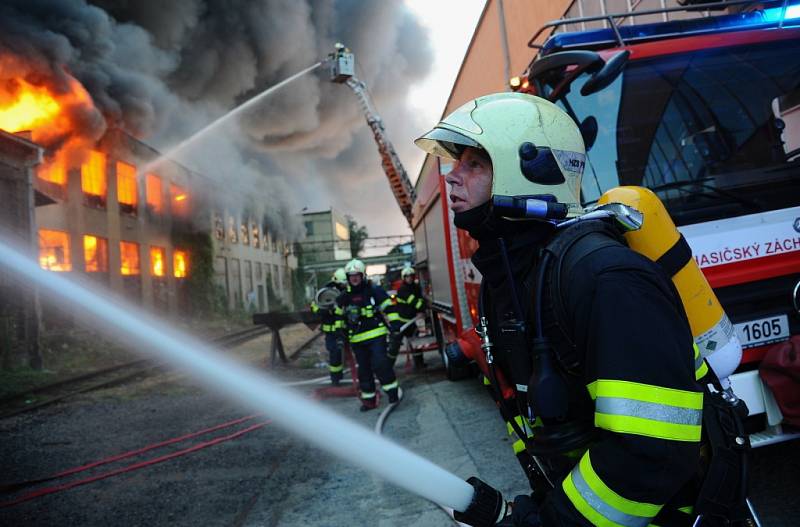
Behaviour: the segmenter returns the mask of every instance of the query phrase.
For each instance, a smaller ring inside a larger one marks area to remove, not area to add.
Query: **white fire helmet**
[[[522,93],[495,93],[471,100],[445,117],[430,131],[415,141],[416,145],[430,154],[457,160],[467,146],[484,150],[491,159],[493,172],[492,195],[511,196],[552,195],[561,203],[568,207],[568,216],[573,217],[584,213],[580,203],[581,180],[586,158],[583,138],[577,125],[569,115],[552,103],[542,98]]]
[[[347,278],[346,273],[344,268],[339,268],[332,274],[332,282],[339,284],[344,284],[347,282]]]
[[[366,268],[365,264],[361,260],[357,259],[352,259],[345,265],[344,270],[347,275],[354,274],[365,274]]]
[[[401,272],[401,278],[405,278],[410,275],[415,275],[415,269],[412,267],[404,267]]]

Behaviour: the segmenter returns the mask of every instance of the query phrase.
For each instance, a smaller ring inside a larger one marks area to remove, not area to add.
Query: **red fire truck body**
[[[747,402],[752,415],[767,416],[761,445],[791,437],[780,430],[780,412],[757,376],[757,367],[769,347],[800,333],[800,36],[800,5],[670,22],[622,26],[613,14],[606,17],[614,27],[571,33],[556,33],[548,39],[523,76],[512,80],[512,88],[549,98],[573,116],[587,136],[587,166],[582,187],[584,204],[591,206],[606,190],[623,184],[650,187],[662,200],[694,252],[694,256],[734,324],[745,353],[733,381],[734,388]],[[419,270],[430,296],[440,348],[474,329],[481,276],[470,261],[476,242],[454,227],[445,178],[452,164],[429,157],[417,182],[413,224]],[[630,54],[623,67],[605,87],[582,96],[581,89],[600,68],[590,55],[600,56],[606,64],[622,51]],[[570,63],[568,52],[588,52]],[[447,375],[454,379],[464,373],[451,368]]]

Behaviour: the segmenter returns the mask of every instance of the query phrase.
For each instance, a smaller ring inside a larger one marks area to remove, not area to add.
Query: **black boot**
[[[396,404],[402,399],[403,395],[402,389],[398,387],[387,391],[388,399],[390,404]]]
[[[338,386],[343,377],[343,373],[341,372],[331,372],[330,375],[331,380],[331,384],[334,386]]]
[[[370,398],[362,399],[362,404],[360,408],[360,412],[366,412],[377,408],[378,404],[377,403],[377,399],[375,396]]]

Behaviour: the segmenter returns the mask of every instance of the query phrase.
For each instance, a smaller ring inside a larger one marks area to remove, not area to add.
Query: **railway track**
[[[42,408],[74,396],[123,384],[137,379],[142,379],[154,372],[161,369],[162,365],[147,359],[139,359],[133,361],[105,368],[32,389],[25,392],[0,399],[1,419]],[[254,327],[220,336],[210,341],[221,349],[229,349],[266,334],[272,331],[263,325]],[[302,344],[298,351],[310,343],[313,338]]]

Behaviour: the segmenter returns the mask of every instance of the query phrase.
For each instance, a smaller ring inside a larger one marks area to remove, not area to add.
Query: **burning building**
[[[291,275],[297,264],[285,241],[276,238],[262,221],[235,205],[250,196],[236,196],[212,179],[169,160],[161,160],[159,152],[119,128],[111,127],[95,138],[80,119],[93,116],[92,99],[78,82],[67,75],[66,90],[58,90],[45,83],[38,85],[21,78],[0,84],[0,128],[10,133],[24,134],[33,141],[23,140],[46,154],[32,181],[38,193],[48,201],[35,209],[32,222],[38,243],[38,261],[41,267],[54,272],[83,274],[132,301],[164,313],[192,312],[192,290],[198,287],[193,274],[195,264],[208,268],[204,275],[227,308],[269,309],[269,300],[291,300]],[[205,237],[209,242],[202,247],[196,244]]]

